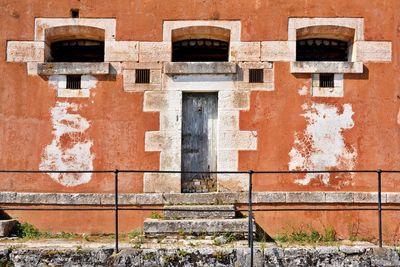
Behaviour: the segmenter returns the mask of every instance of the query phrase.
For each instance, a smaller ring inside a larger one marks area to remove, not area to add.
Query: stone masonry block
[[[180,146],[175,148],[164,150],[160,153],[160,169],[165,170],[179,170],[181,167],[181,153]]]
[[[359,41],[354,44],[355,48],[355,61],[368,62],[368,61],[377,62],[392,62],[392,42],[365,41]]]
[[[362,62],[334,62],[312,61],[297,61],[290,63],[291,73],[363,73],[363,66]]]
[[[150,219],[146,219],[144,223],[144,231],[145,235],[163,235],[184,233],[187,234],[202,234],[206,233],[212,235],[215,233],[224,233],[226,232],[246,235],[248,230],[248,218],[240,219],[235,219],[215,219],[211,220],[207,219],[176,220],[166,220]],[[253,228],[255,232],[255,227],[253,227]]]
[[[265,42],[261,42],[261,60],[264,61],[295,61],[296,59],[296,42],[292,41],[263,41]]]
[[[170,42],[140,42],[139,45],[139,62],[170,62],[171,60],[172,51],[171,44]]]
[[[250,107],[250,96],[249,92],[245,91],[246,92],[225,91],[219,91],[218,98],[219,96],[219,110],[233,110],[237,109],[242,110],[248,110]]]
[[[217,191],[220,192],[235,192],[248,191],[248,185],[249,187],[248,180],[248,174],[218,174],[217,183]]]
[[[180,130],[182,126],[182,116],[181,111],[177,110],[169,110],[160,114],[160,129],[161,131],[166,130],[164,131]]]
[[[400,193],[394,192],[388,192],[387,194],[386,192],[387,198],[387,203],[400,203]]]
[[[284,192],[265,192],[259,193],[261,192],[257,192],[253,193],[253,201],[256,203],[286,203],[286,193]]]
[[[109,62],[112,61],[138,61],[138,46],[139,42],[135,41],[108,41],[106,42],[105,43],[105,61]]]
[[[219,141],[218,146],[221,151],[221,149],[244,150],[256,150],[257,148],[257,132],[255,131],[222,131],[220,132],[219,133]]]
[[[150,83],[153,84],[161,84],[161,70],[150,70]]]
[[[353,193],[354,197],[354,202],[357,203],[377,203],[378,201],[378,193],[372,192],[355,192]],[[382,203],[386,203],[387,201],[387,195],[386,193],[382,193]]]
[[[224,218],[229,219],[235,217],[235,209],[234,205],[175,205],[171,206],[164,206],[164,219],[197,219]]]
[[[238,151],[236,150],[218,150],[217,165],[219,170],[222,171],[236,171],[238,168]]]
[[[260,59],[261,47],[261,43],[259,42],[232,42],[230,45],[230,60],[233,61],[239,62],[240,61],[259,61]]]
[[[69,25],[74,26],[87,26],[97,28],[104,29],[104,35],[105,41],[110,41],[115,40],[116,30],[116,18],[102,18],[98,19],[90,18],[35,18],[35,40],[40,41],[45,41],[45,36],[46,30],[50,29],[50,28]]]
[[[168,149],[168,150],[172,149],[175,150],[180,148],[181,142],[181,137],[179,133],[174,131],[149,131],[145,133],[145,151],[162,151]]]
[[[296,30],[299,29],[312,26],[319,26],[326,25],[344,27],[351,28],[355,29],[355,34],[354,39],[358,41],[364,39],[364,18],[339,17],[335,18],[323,18],[319,17],[319,18],[314,17],[312,18],[289,18],[288,27],[288,40],[295,41],[296,39]]]
[[[286,202],[289,203],[324,203],[325,201],[325,193],[323,192],[287,192],[286,195]]]
[[[124,90],[126,90],[130,91],[135,89],[135,70],[133,69],[134,70],[128,69],[130,70],[123,70],[123,84]]]
[[[227,130],[239,130],[239,110],[222,110],[218,112],[219,122],[222,125],[224,125],[224,129]]]
[[[123,62],[122,64],[122,68],[125,70],[131,69],[129,70],[140,69],[144,69],[157,70],[161,70],[163,65],[162,63],[154,62]]]
[[[182,92],[176,91],[147,91],[149,92],[145,92],[144,99],[144,111],[147,112],[153,112],[169,110],[181,110]]]
[[[45,42],[21,41],[7,41],[7,62],[44,62],[45,58]]]
[[[1,192],[0,195],[0,203],[4,204],[11,203],[15,203],[15,202],[17,198],[17,193],[15,192]]]
[[[156,173],[147,173],[145,174],[144,175],[144,192],[159,193],[180,193],[181,191],[181,175],[179,174]]]
[[[353,193],[351,192],[326,192],[325,195],[325,201],[328,203],[352,203],[354,198]]]

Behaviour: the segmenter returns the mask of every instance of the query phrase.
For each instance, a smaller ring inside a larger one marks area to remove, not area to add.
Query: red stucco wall
[[[313,98],[309,95],[301,96],[297,91],[304,85],[310,88],[310,75],[291,75],[289,63],[275,62],[275,90],[271,92],[251,92],[251,109],[240,113],[240,130],[256,130],[258,135],[258,151],[240,151],[239,156],[239,169],[244,170],[288,170],[289,154],[294,142],[294,133],[304,131],[306,124],[301,106],[305,103],[323,103],[340,106],[347,103],[352,104],[354,127],[343,132],[345,143],[357,149],[356,169],[400,169],[400,126],[397,121],[400,104],[399,55],[400,1],[394,0],[349,1],[345,0],[307,1],[301,0],[262,1],[258,0],[220,1],[171,0],[167,1],[152,0],[144,1],[117,0],[45,1],[19,1],[3,0],[0,5],[0,169],[38,169],[44,147],[52,141],[52,127],[49,111],[57,102],[56,92],[42,76],[27,76],[26,63],[6,63],[6,40],[33,40],[34,30],[34,17],[69,17],[70,8],[79,8],[81,18],[117,18],[116,40],[162,41],[162,21],[170,20],[241,20],[241,41],[287,40],[288,17],[364,17],[365,40],[392,42],[392,63],[365,63],[363,75],[345,74],[344,98]],[[85,134],[93,141],[92,152],[95,156],[94,169],[157,169],[159,165],[159,153],[144,151],[144,131],[158,130],[159,120],[158,113],[143,113],[143,93],[124,93],[122,86],[122,77],[117,75],[115,80],[106,77],[99,81],[90,98],[66,100],[75,103],[82,104],[81,114],[89,121],[91,126]],[[73,187],[61,186],[46,175],[34,174],[1,174],[0,191],[52,192],[113,192],[113,178],[111,174],[95,174],[89,183]],[[254,191],[318,191],[322,190],[373,191],[377,188],[375,175],[365,174],[335,179],[328,186],[315,179],[309,186],[302,186],[294,183],[295,175],[254,176]],[[126,192],[142,192],[143,184],[141,175],[122,174],[120,182],[120,190]],[[399,191],[400,175],[385,174],[383,180],[383,191]],[[34,218],[41,215],[31,215],[37,224],[49,227]],[[331,217],[320,214],[321,220],[329,221]],[[351,181],[348,185],[342,185],[343,180]],[[68,147],[70,140],[63,140]]]

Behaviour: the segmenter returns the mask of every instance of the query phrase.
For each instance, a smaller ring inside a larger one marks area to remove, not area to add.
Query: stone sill
[[[164,65],[164,73],[172,75],[181,74],[234,74],[237,72],[237,68],[236,63],[226,62],[165,62]]]
[[[363,73],[363,62],[353,62],[323,61],[296,61],[290,63],[291,73]]]
[[[110,73],[110,64],[103,62],[94,62],[96,63],[88,62],[48,62],[44,63],[38,63],[38,74],[41,75],[84,75],[88,74],[93,75],[104,75]]]
[[[244,204],[248,203],[248,192],[234,192],[230,193],[189,193],[185,194],[177,193],[124,193],[119,195],[119,205],[168,205],[191,204],[205,204],[212,205],[216,203],[231,204]],[[253,192],[253,204],[305,204],[309,203],[320,204],[330,204],[334,203],[349,204],[377,204],[378,196],[376,192]],[[114,194],[86,193],[36,193],[14,192],[2,192],[0,195],[0,204],[14,204],[61,205],[114,205]],[[386,192],[382,194],[382,204],[400,204],[400,192]]]

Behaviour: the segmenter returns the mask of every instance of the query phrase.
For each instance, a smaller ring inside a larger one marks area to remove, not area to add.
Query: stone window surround
[[[320,87],[320,84],[319,73],[314,73],[316,74],[312,74],[312,81],[311,96],[316,97],[342,97],[344,96],[343,83],[343,74],[337,73],[334,74],[334,87]]]
[[[293,52],[293,56],[291,66],[291,73],[302,73],[306,72],[315,73],[330,73],[332,68],[341,69],[337,72],[342,72],[347,73],[353,71],[348,68],[339,68],[344,62],[325,62],[322,64],[319,62],[313,62],[311,61],[307,62],[306,70],[302,69],[306,64],[302,65],[297,64],[297,69],[296,66],[296,43],[299,32],[302,33],[308,29],[310,29],[311,35],[313,37],[321,37],[320,34],[324,37],[330,37],[326,27],[335,27],[336,31],[332,30],[332,39],[345,39],[348,41],[352,42],[349,46],[349,61],[355,61],[355,57],[353,51],[354,47],[353,42],[364,40],[364,20],[361,18],[289,18],[288,27],[288,41],[292,42]],[[349,33],[349,29],[354,29],[353,33]],[[340,38],[342,34],[344,38]],[[314,71],[310,71],[310,69],[314,69]],[[355,34],[352,37],[351,34]]]
[[[49,84],[56,88],[58,97],[90,97],[90,91],[91,86],[95,85],[97,80],[93,75],[100,75],[109,74],[112,69],[109,65],[103,62],[99,63],[56,63],[58,62],[45,63],[50,56],[49,53],[50,50],[47,38],[56,39],[63,34],[68,38],[68,33],[76,31],[75,26],[82,27],[84,34],[91,38],[100,39],[104,39],[106,52],[115,43],[116,25],[116,20],[111,18],[109,19],[63,18],[35,18],[34,41],[11,41],[7,42],[7,61],[16,62],[27,62],[28,75],[44,75],[49,77],[48,80]],[[69,89],[65,87],[66,74],[82,74],[82,89]],[[47,68],[43,66],[50,63],[54,68]],[[32,47],[32,51],[25,53],[24,50],[28,50]],[[105,53],[105,61],[107,61],[107,53]],[[60,71],[60,73],[55,72]]]

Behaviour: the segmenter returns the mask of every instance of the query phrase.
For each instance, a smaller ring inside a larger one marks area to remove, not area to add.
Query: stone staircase
[[[164,206],[164,215],[162,219],[146,219],[144,223],[144,233],[146,237],[165,236],[177,236],[181,235],[200,236],[212,236],[226,234],[235,235],[237,239],[243,239],[248,237],[248,218],[238,218],[234,205],[175,205],[173,206]],[[255,226],[253,220],[253,229],[255,232]]]

